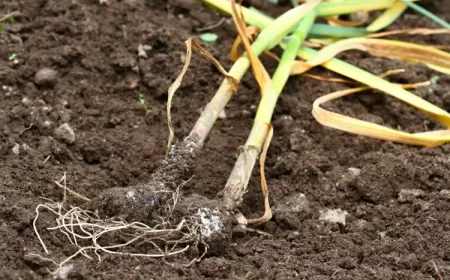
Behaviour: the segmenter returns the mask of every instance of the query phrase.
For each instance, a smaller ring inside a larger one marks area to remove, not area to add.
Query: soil
[[[168,87],[181,70],[185,52],[184,39],[201,34],[198,29],[216,23],[224,16],[203,6],[195,0],[109,0],[109,5],[101,5],[95,0],[64,1],[54,0],[0,0],[0,12],[19,11],[14,23],[4,23],[5,30],[0,33],[0,157],[0,279],[54,279],[47,269],[55,269],[51,263],[26,256],[34,252],[61,261],[75,252],[65,236],[44,234],[50,253],[45,255],[32,227],[36,206],[47,199],[62,200],[62,190],[53,183],[66,173],[68,188],[93,199],[103,191],[148,182],[164,155],[168,133],[165,110]],[[74,258],[68,279],[410,279],[450,279],[450,145],[431,149],[402,145],[360,137],[320,126],[311,115],[312,102],[321,95],[346,87],[337,84],[296,77],[290,79],[277,107],[273,122],[275,134],[267,159],[266,172],[275,217],[260,229],[272,237],[255,233],[233,238],[227,246],[210,252],[202,261],[189,267],[181,266],[190,261],[189,255],[179,255],[167,260],[105,255],[101,262],[80,257]],[[238,147],[243,144],[250,128],[259,96],[256,82],[247,74],[226,110],[226,118],[219,120],[198,157],[195,175],[183,189],[183,196],[199,195],[213,200],[223,187],[234,163]],[[412,132],[431,130],[440,127],[410,107],[379,92],[368,92],[333,102],[328,108],[352,116]],[[209,62],[196,55],[174,100],[172,114],[178,142],[188,134],[200,111],[217,89],[222,77]],[[394,82],[413,83],[438,77],[438,84],[414,92],[444,109],[450,110],[450,78],[422,66],[373,57],[361,52],[346,52],[340,58],[378,74],[390,69],[404,68],[406,72],[391,78]],[[236,31],[228,18],[214,30],[220,38],[207,49],[228,68],[231,64],[227,56]],[[256,170],[240,210],[248,217],[257,217],[263,213],[263,201],[259,186],[259,175]],[[388,29],[437,26],[410,10]],[[319,220],[326,209],[340,209],[347,212],[345,226]],[[448,21],[450,17],[447,0],[422,2],[425,7]],[[450,45],[450,36],[398,37],[422,44]],[[250,3],[274,17],[288,8],[288,4],[273,6],[262,0]],[[146,58],[137,56],[139,44],[148,45]],[[322,69],[313,72],[327,77],[333,75]],[[265,58],[268,69],[273,72],[274,63]],[[49,215],[44,222],[48,226],[52,221]],[[37,225],[45,232],[44,223]]]

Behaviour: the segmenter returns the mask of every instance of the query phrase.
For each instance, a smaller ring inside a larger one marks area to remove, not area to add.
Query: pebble
[[[56,138],[57,139],[64,142],[68,144],[72,144],[74,143],[76,139],[75,134],[72,128],[66,123],[62,124],[62,125],[55,129],[54,134]]]
[[[24,106],[28,106],[32,104],[32,100],[28,99],[30,98],[24,97],[22,99],[22,103]]]
[[[285,209],[288,209],[290,213],[291,212],[298,213],[304,211],[309,212],[309,202],[306,197],[303,193],[299,193],[292,196],[287,199],[286,200],[284,204]]]
[[[63,280],[67,279],[71,271],[72,273],[73,267],[74,269],[73,265],[69,264],[71,265],[66,265],[62,266],[58,272],[57,277],[58,279],[62,279]]]
[[[273,213],[277,218],[275,219],[289,219],[289,222],[295,223],[295,221],[291,220],[289,216],[295,216],[296,219],[303,220],[307,219],[311,214],[311,210],[310,203],[306,197],[303,193],[297,193],[287,197],[287,198],[281,203],[273,209]]]
[[[349,168],[348,169],[349,173],[354,176],[359,176],[361,172],[361,169],[351,167]]]
[[[321,210],[319,220],[324,221],[335,224],[341,224],[345,226],[346,222],[346,217],[348,213],[338,208],[339,209],[333,209]]]
[[[289,115],[283,115],[281,116],[275,120],[274,120],[272,124],[273,124],[274,128],[286,130],[291,131],[293,127],[294,123],[294,119]]]
[[[425,196],[425,192],[423,190],[419,189],[401,189],[398,195],[398,201],[401,202],[412,202],[417,198]]]
[[[450,198],[450,190],[446,189],[444,189],[440,191],[440,194],[443,196],[449,196]]]
[[[56,84],[57,80],[58,72],[50,68],[42,68],[36,72],[34,80],[37,83],[35,84],[42,85],[53,86]]]
[[[138,57],[144,58],[148,58],[147,51],[149,51],[153,48],[151,46],[147,45],[139,44],[137,51],[138,51]]]
[[[12,149],[13,154],[18,155],[20,154],[20,145],[21,144],[15,143]]]
[[[26,151],[30,151],[31,150],[30,146],[25,143],[22,145],[23,150]]]
[[[222,110],[220,114],[218,116],[219,119],[226,119],[227,117],[225,110]]]

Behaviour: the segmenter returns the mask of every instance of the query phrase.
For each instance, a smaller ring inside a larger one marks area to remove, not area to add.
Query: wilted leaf
[[[312,66],[317,66],[331,59],[341,52],[352,49],[356,49],[366,51],[375,56],[385,57],[398,59],[413,63],[422,63],[438,71],[448,74],[450,74],[450,54],[432,47],[424,46],[412,43],[391,40],[364,38],[353,38],[342,40],[327,46],[320,50],[317,55],[307,61],[306,63]]]
[[[241,45],[242,41],[240,35],[238,35],[234,41],[230,52],[230,60],[232,61],[236,61],[240,56],[238,53],[238,47]],[[250,42],[253,42],[260,32],[261,31],[258,27],[254,26],[250,26],[246,28],[246,35]]]
[[[270,145],[273,135],[273,127],[268,123],[269,128],[265,139],[263,148],[260,157],[260,164],[261,188],[264,198],[264,203],[265,211],[262,217],[255,219],[249,219],[247,224],[260,224],[265,223],[271,219],[272,213],[270,208],[269,197],[269,192],[266,178],[265,173],[265,162],[267,154],[268,149]]]
[[[407,5],[401,2],[395,2],[392,6],[387,9],[379,16],[368,26],[366,28],[367,31],[371,32],[375,32],[379,30],[383,29],[390,25],[393,22],[399,17],[401,16],[403,12],[407,9]]]
[[[213,62],[217,69],[224,75],[231,85],[233,85],[233,90],[237,90],[238,81],[229,75],[228,73],[217,60],[195,41],[191,37],[185,41],[186,47],[185,63],[181,72],[174,82],[169,88],[168,91],[167,114],[169,131],[169,135],[167,147],[166,156],[168,155],[171,149],[172,144],[174,136],[174,132],[171,119],[171,110],[172,100],[174,95],[176,91],[179,87],[188,68],[191,60],[192,52],[192,48],[194,48],[200,52],[204,57]]]
[[[371,89],[370,87],[359,87],[335,92],[321,97],[314,101],[312,113],[316,120],[323,125],[364,136],[401,143],[415,145],[430,147],[434,147],[450,141],[450,130],[442,130],[418,133],[409,133],[389,128],[376,124],[349,117],[323,109],[320,105],[335,99],[355,93]],[[397,85],[393,84],[392,86],[401,86],[405,88],[415,88],[419,86],[429,85],[431,82],[424,82],[424,83],[401,85]]]
[[[247,28],[245,23],[243,19],[239,15],[236,7],[236,3],[233,1],[231,1],[232,13],[234,22],[237,30],[241,39],[241,41],[246,51],[250,61],[255,78],[257,81],[261,90],[262,96],[266,92],[273,91],[273,86],[270,77],[258,57],[253,52],[251,48],[249,40],[246,32]]]

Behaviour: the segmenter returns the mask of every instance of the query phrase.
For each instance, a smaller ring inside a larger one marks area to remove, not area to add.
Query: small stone
[[[274,128],[279,129],[281,129],[291,131],[294,124],[294,119],[289,115],[283,115],[273,121],[273,124]]]
[[[361,169],[351,167],[349,168],[348,169],[349,173],[354,176],[359,176],[361,172]]]
[[[75,134],[72,128],[66,123],[62,124],[62,125],[55,129],[54,134],[56,138],[57,139],[64,142],[68,144],[72,144],[74,143],[76,139]]]
[[[289,210],[289,212],[298,213],[302,212],[303,211],[309,211],[309,202],[306,197],[303,193],[299,193],[292,196],[287,199],[286,200],[284,204],[284,209]]]
[[[297,225],[300,224],[300,221],[304,220],[311,216],[311,211],[310,204],[306,197],[303,193],[298,193],[293,195],[289,196],[282,202],[273,209],[273,213],[276,221],[290,228],[296,228]]]
[[[139,44],[139,45],[137,49],[138,53],[138,57],[143,58],[148,58],[147,54],[144,48],[144,45],[143,44]]]
[[[227,117],[225,110],[222,110],[220,114],[218,116],[219,119],[226,119]]]
[[[139,74],[140,72],[139,66],[137,65],[136,65],[130,69],[135,73]],[[130,88],[134,88],[137,87],[133,85],[136,83],[138,82],[132,81],[131,84]]]
[[[423,190],[419,189],[401,189],[398,195],[398,201],[401,202],[411,202],[415,200],[417,198],[425,196],[425,192]]]
[[[366,17],[366,12],[354,12],[356,13],[351,13],[349,16],[351,21],[355,21],[356,22],[364,20]]]
[[[58,72],[50,68],[43,68],[36,72],[34,81],[35,79],[36,84],[41,85],[54,86],[57,80]]]
[[[67,279],[71,271],[72,273],[73,267],[74,269],[73,265],[69,264],[71,265],[65,265],[60,268],[57,275],[59,279],[63,280]]]
[[[30,145],[27,145],[25,142],[22,146],[22,147],[24,151],[28,151],[32,149],[28,146]]]
[[[444,189],[440,191],[440,195],[445,196],[446,196],[450,197],[450,190],[446,189]]]
[[[20,154],[20,145],[21,144],[15,143],[12,149],[13,154],[18,155]]]
[[[337,224],[341,224],[345,226],[346,222],[346,218],[347,212],[340,209],[329,209],[325,210],[321,210],[319,220],[324,221],[331,223]]]
[[[308,219],[312,215],[309,201],[307,200],[305,195],[301,193],[296,193],[285,198],[283,201],[273,208],[273,215],[277,225],[283,228],[293,230],[301,230],[302,221]]]
[[[28,98],[27,97],[23,97],[22,102],[23,105],[28,106],[32,104],[32,101]]]
[[[50,121],[47,120],[43,122],[42,125],[44,128],[50,128],[52,124]]]
[[[67,123],[69,122],[71,118],[72,112],[70,109],[63,108],[57,111],[57,112],[60,118],[61,122]]]
[[[243,110],[242,112],[242,116],[244,117],[248,117],[252,116],[252,113],[251,112],[247,110]]]

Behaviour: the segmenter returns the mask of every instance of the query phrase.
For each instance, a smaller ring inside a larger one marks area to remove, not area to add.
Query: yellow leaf
[[[273,135],[273,129],[272,125],[268,124],[269,128],[265,139],[263,149],[260,156],[260,164],[261,188],[264,198],[264,203],[265,211],[262,217],[255,219],[249,219],[247,222],[254,225],[262,224],[267,222],[272,218],[272,213],[270,208],[269,197],[269,192],[266,178],[265,173],[265,162],[267,154],[268,149],[270,145]]]
[[[393,58],[415,63],[423,63],[439,71],[443,71],[447,74],[450,70],[450,53],[431,47],[411,43],[382,39],[360,38],[353,38],[342,40],[327,46],[320,50],[318,54],[306,62],[312,66],[317,66],[329,60],[341,52],[352,49],[356,49],[368,52],[375,56]]]
[[[375,32],[379,30],[383,29],[389,25],[393,22],[407,9],[407,5],[399,1],[396,1],[392,6],[387,9],[368,26],[366,28],[367,31],[371,32]]]
[[[238,48],[242,42],[241,37],[238,35],[233,43],[230,53],[230,60],[232,61],[236,61],[240,56],[238,53]],[[258,27],[254,26],[250,26],[246,28],[246,35],[248,39],[249,37],[249,41],[253,42],[260,32],[261,31]]]
[[[364,136],[366,136],[378,139],[402,143],[406,144],[423,146],[428,147],[433,147],[438,146],[450,141],[450,130],[441,130],[428,132],[414,133],[409,133],[389,128],[376,124],[360,120],[325,110],[320,105],[335,99],[358,92],[370,89],[370,87],[359,87],[357,88],[347,89],[328,94],[317,99],[313,104],[312,114],[317,121],[323,125]],[[429,81],[424,83],[401,85],[403,88],[414,88],[418,86],[428,85]],[[392,85],[395,86],[401,86],[399,85]]]
[[[244,20],[238,14],[235,1],[231,1],[232,14],[234,22],[242,42],[243,46],[246,51],[250,61],[255,78],[256,79],[261,90],[262,95],[268,91],[273,91],[273,86],[269,75],[259,59],[253,52],[251,48],[249,40],[246,34],[247,27]]]

